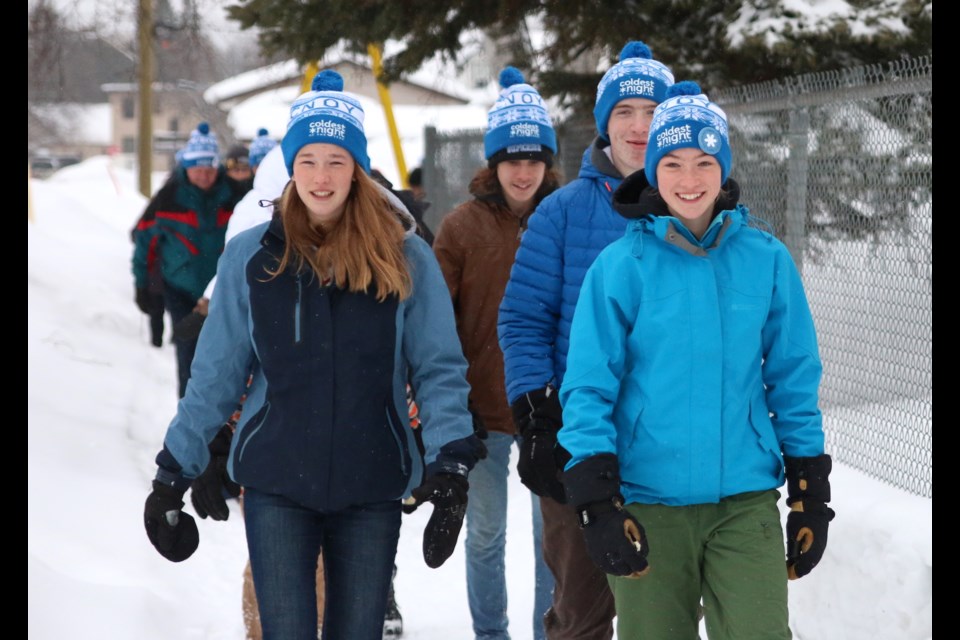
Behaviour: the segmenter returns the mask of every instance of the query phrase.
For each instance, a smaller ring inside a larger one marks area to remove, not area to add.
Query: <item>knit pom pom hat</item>
[[[485,155],[491,168],[501,161],[509,159],[528,159],[544,161],[548,167],[552,165],[553,157],[557,149],[556,135],[544,102],[537,90],[525,82],[523,74],[516,67],[506,66],[499,75],[499,82],[502,88],[498,98],[488,113],[488,126],[484,138]]]
[[[681,81],[669,88],[665,99],[654,111],[645,158],[645,174],[650,185],[657,188],[656,169],[663,156],[673,150],[683,148],[695,148],[715,157],[721,168],[721,185],[727,181],[732,163],[732,155],[729,142],[728,123],[725,112],[703,94],[699,85],[692,81]]]
[[[273,138],[269,137],[269,131],[265,128],[260,128],[257,133],[257,136],[251,143],[249,151],[249,159],[251,167],[255,168],[260,164],[266,155],[277,143]]]
[[[192,131],[186,144],[176,155],[178,163],[186,168],[201,166],[217,167],[219,158],[219,147],[216,134],[211,132],[208,122],[200,122],[196,129]]]
[[[334,70],[323,70],[316,74],[311,85],[311,90],[300,95],[291,105],[289,121],[281,145],[288,174],[292,176],[294,159],[299,150],[307,144],[320,143],[334,144],[345,149],[366,172],[370,174],[370,162],[367,153],[367,142],[363,128],[364,112],[358,99],[343,91],[343,77]]]
[[[598,133],[603,139],[608,140],[608,120],[616,104],[622,100],[630,98],[643,98],[658,103],[663,101],[667,87],[673,84],[674,78],[672,71],[665,65],[653,59],[651,51],[647,45],[640,40],[627,42],[620,54],[619,62],[606,71],[598,85],[594,113]]]

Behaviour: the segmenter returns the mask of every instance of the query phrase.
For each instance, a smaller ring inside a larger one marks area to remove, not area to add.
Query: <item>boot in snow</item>
[[[384,622],[383,631],[383,640],[393,640],[402,636],[403,628],[403,621],[396,602],[393,583],[391,582]],[[396,572],[396,567],[394,567],[394,577]]]

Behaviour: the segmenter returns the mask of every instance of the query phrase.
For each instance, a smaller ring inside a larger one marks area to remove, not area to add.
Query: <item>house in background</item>
[[[287,108],[303,88],[305,81],[304,68],[292,59],[242,73],[212,85],[203,92],[204,101],[229,115],[228,121],[238,140],[249,144],[260,127],[267,127],[276,138],[281,136],[289,115],[288,111],[278,112],[271,122],[258,123],[248,119],[234,117],[234,111],[239,108],[242,113],[244,105],[267,96],[282,96]],[[390,100],[394,106],[411,106],[430,107],[467,105],[476,99],[477,95],[461,83],[452,67],[444,70],[427,67],[389,85]],[[331,69],[343,75],[346,92],[380,102],[380,97],[369,56],[353,54],[339,46],[330,50],[318,63],[318,69]]]
[[[153,135],[151,164],[154,171],[169,171],[175,166],[175,154],[187,141],[191,132],[202,121],[208,121],[212,131],[217,133],[221,147],[224,151],[236,141],[226,122],[226,114],[204,102],[202,95],[193,83],[183,81],[176,83],[152,83],[153,108],[151,118]],[[137,138],[139,134],[139,86],[135,83],[105,83],[102,88],[108,99],[110,118],[110,147],[127,167],[134,167],[137,156]]]
[[[277,141],[282,137],[289,115],[289,105],[302,90],[305,69],[292,59],[245,72],[206,86],[188,81],[157,81],[152,84],[153,102],[152,121],[153,139],[152,170],[165,172],[173,168],[175,154],[199,122],[206,120],[217,135],[223,152],[237,142],[249,143],[264,126]],[[388,86],[397,126],[410,168],[421,160],[424,126],[447,128],[485,126],[485,114],[499,93],[494,70],[500,71],[487,46],[479,46],[461,72],[453,64],[436,61],[425,64],[420,70]],[[106,81],[98,84],[102,102],[72,108],[55,100],[30,104],[31,130],[45,131],[38,118],[48,118],[50,122],[68,123],[49,144],[31,144],[28,155],[39,155],[38,166],[50,155],[79,161],[96,154],[110,154],[129,169],[136,165],[139,128],[139,87],[129,65],[114,74],[123,81]],[[364,100],[370,144],[383,143],[380,164],[392,165],[391,158],[396,152],[391,145],[370,58],[335,46],[317,63],[320,69],[334,69],[344,77],[345,89]],[[385,172],[396,183],[399,176],[389,165]]]

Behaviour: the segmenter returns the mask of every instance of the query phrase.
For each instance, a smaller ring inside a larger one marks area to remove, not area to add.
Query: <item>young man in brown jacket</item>
[[[559,186],[559,175],[552,167],[557,140],[542,98],[515,67],[508,67],[499,75],[503,90],[489,113],[484,145],[488,165],[478,170],[468,188],[473,198],[457,207],[442,219],[433,246],[452,297],[460,340],[469,366],[467,376],[471,387],[470,404],[476,430],[487,446],[489,456],[475,466],[470,475],[470,499],[467,506],[465,552],[469,604],[475,637],[509,638],[504,557],[506,535],[509,458],[511,446],[519,439],[506,396],[502,355],[497,336],[498,310],[527,219],[541,200]],[[542,557],[540,546],[542,523],[538,497],[532,494],[536,589],[533,617],[534,640],[544,639],[543,617],[552,602],[553,578]]]

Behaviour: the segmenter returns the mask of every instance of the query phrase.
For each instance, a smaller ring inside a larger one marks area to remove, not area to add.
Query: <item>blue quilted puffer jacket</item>
[[[578,177],[543,200],[530,218],[521,242],[499,310],[498,327],[499,342],[504,355],[506,391],[511,403],[524,393],[551,384],[558,389],[565,371],[571,323],[585,273],[602,249],[624,235],[627,221],[612,208],[612,195],[623,178],[603,149],[610,144],[597,137],[584,153]]]

